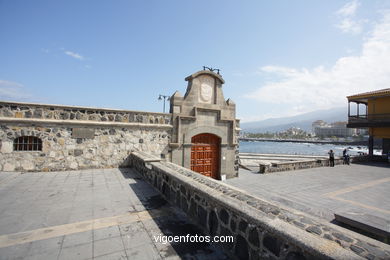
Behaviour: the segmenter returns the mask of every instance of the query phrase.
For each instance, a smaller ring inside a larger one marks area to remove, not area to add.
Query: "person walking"
[[[334,154],[333,150],[331,150],[328,152],[329,156],[329,165],[330,167],[334,167]]]
[[[343,164],[351,165],[350,164],[350,157],[348,153],[348,151],[349,150],[345,149],[343,151]]]

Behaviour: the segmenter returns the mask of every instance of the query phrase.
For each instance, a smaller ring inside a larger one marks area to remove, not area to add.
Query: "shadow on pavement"
[[[148,183],[142,179],[134,169],[128,168],[119,168],[125,178],[134,180],[129,185],[136,195],[141,203],[137,210],[147,212],[150,218],[142,221],[161,257],[166,258],[177,256],[181,259],[230,259],[218,247],[206,242],[185,242],[184,239],[188,239],[206,235],[196,226],[188,221],[183,213],[178,209],[173,207]],[[163,236],[177,236],[182,239],[182,242],[167,242]],[[160,241],[155,240],[161,237]]]
[[[353,162],[353,164],[369,166],[377,167],[381,167],[388,168],[390,169],[390,163],[388,162]]]

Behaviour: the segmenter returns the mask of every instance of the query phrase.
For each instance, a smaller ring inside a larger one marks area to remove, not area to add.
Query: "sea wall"
[[[321,167],[329,167],[329,160],[327,159],[318,159],[314,160],[295,161],[287,162],[281,162],[265,164],[259,164],[259,173],[269,173],[285,171],[290,171],[295,170],[312,168]],[[339,158],[335,158],[335,165],[339,165],[343,164],[343,159]]]
[[[0,102],[0,171],[48,171],[71,170],[91,168],[125,167],[128,163],[128,157],[132,150],[144,151],[159,157],[167,157],[172,128],[170,114],[93,108],[6,102]],[[42,149],[38,151],[17,151],[14,146],[15,139],[22,136],[31,136],[39,138],[42,142]]]
[[[189,170],[141,152],[133,152],[130,157],[131,165],[172,204],[182,209],[193,222],[203,229],[206,234],[215,235],[225,235],[234,237],[234,243],[221,244],[224,250],[234,259],[365,259],[390,259],[390,246],[379,242],[305,214],[291,209],[287,210],[278,206],[247,194],[221,182],[208,178]]]

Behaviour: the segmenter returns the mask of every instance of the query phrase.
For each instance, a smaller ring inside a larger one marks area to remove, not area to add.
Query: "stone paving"
[[[357,164],[345,165],[339,165],[335,167],[325,167],[266,174],[257,174],[246,170],[240,169],[239,177],[228,180],[225,182],[258,197],[292,208],[311,214],[330,221],[334,219],[334,212],[347,212],[355,214],[366,214],[381,218],[385,220],[390,220],[390,164],[378,164],[368,165]],[[390,227],[382,227],[388,230]]]
[[[141,179],[136,172],[130,169],[101,169],[78,171],[42,173],[12,173],[0,172],[0,259],[162,259],[222,259],[227,258],[222,252],[212,245],[204,243],[169,243],[165,244],[155,241],[154,236],[161,234],[168,235],[202,234],[196,227],[187,222],[182,213],[169,206],[152,187]]]

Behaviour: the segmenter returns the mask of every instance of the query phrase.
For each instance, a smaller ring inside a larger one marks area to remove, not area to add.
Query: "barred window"
[[[42,141],[40,138],[32,136],[20,136],[22,137],[15,138],[14,141],[14,151],[42,151]]]

